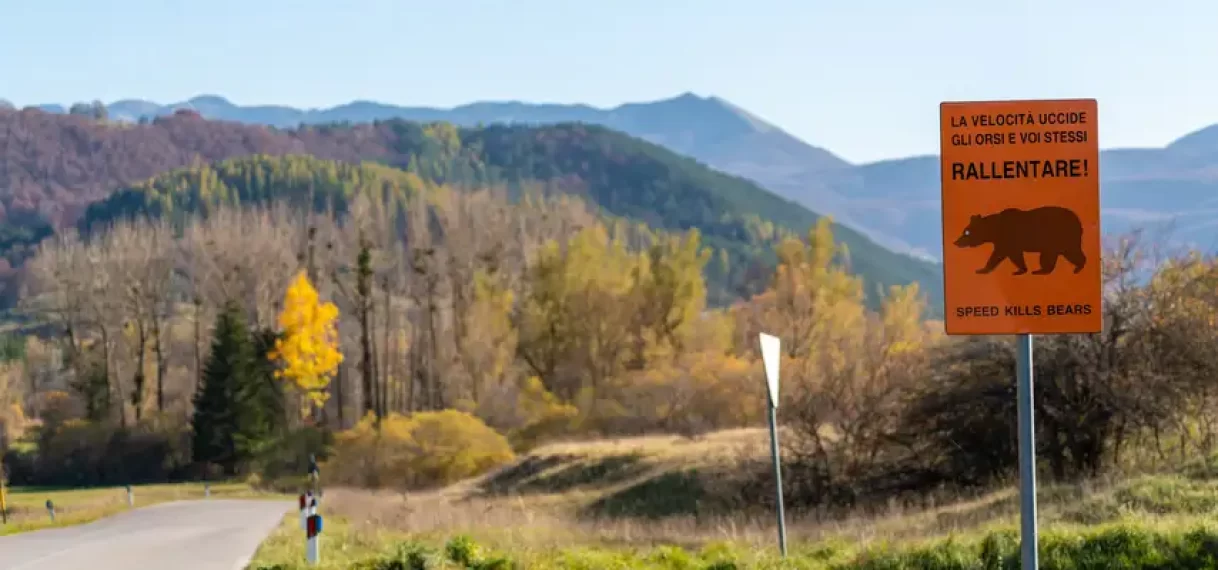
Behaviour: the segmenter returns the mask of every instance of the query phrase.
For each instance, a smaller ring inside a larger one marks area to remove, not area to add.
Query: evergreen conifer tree
[[[251,457],[260,453],[263,447],[279,436],[286,423],[284,396],[281,384],[274,376],[274,362],[268,357],[278,335],[274,330],[263,329],[252,332],[252,353],[250,373],[244,378],[244,383],[238,387],[238,397],[235,403],[238,409],[237,452],[244,457]]]
[[[242,457],[238,448],[239,432],[243,423],[248,424],[246,406],[239,404],[244,387],[250,383],[254,362],[253,346],[242,310],[234,302],[228,302],[218,316],[211,350],[204,366],[203,380],[194,398],[193,437],[193,459],[200,464],[213,464],[221,467],[228,474],[235,474]]]

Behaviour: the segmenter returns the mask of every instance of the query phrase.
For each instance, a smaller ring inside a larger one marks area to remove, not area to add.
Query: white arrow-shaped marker
[[[760,333],[760,345],[767,384],[769,399],[772,407],[777,408],[779,399],[779,373],[780,351],[780,338],[764,333]]]

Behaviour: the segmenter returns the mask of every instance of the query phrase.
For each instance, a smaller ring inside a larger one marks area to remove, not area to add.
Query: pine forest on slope
[[[191,114],[180,114],[141,125],[103,123],[84,116],[48,114],[36,111],[0,111],[0,148],[6,149],[0,162],[0,179],[7,179],[7,192],[0,199],[9,227],[27,232],[31,241],[45,235],[45,226],[62,227],[79,222],[84,208],[117,189],[175,169],[242,156],[302,154],[351,163],[374,161],[406,170],[426,181],[464,187],[503,186],[515,194],[528,185],[577,195],[602,208],[606,214],[647,224],[656,230],[679,231],[698,227],[706,244],[727,253],[727,273],[712,284],[712,300],[720,304],[756,290],[773,261],[773,245],[785,235],[806,233],[819,216],[743,179],[715,171],[661,147],[603,127],[569,123],[544,126],[498,125],[476,128],[456,128],[446,123],[422,124],[398,119],[358,125],[317,125],[288,130],[205,120]],[[882,286],[920,282],[936,314],[941,311],[941,278],[937,266],[886,250],[848,227],[834,230],[849,249],[852,268],[867,280],[869,297],[874,302]],[[28,252],[28,243],[14,237],[6,256],[18,264]]]

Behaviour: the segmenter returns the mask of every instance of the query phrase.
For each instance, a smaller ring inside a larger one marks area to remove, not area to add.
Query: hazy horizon
[[[273,102],[250,102],[236,101],[222,94],[216,93],[202,93],[179,100],[171,101],[158,101],[136,97],[123,97],[109,101],[101,101],[108,106],[123,102],[141,101],[164,106],[172,105],[203,97],[219,97],[238,107],[289,107],[303,112],[322,111],[360,102],[411,108],[427,108],[445,111],[452,110],[473,104],[509,104],[586,106],[602,111],[608,111],[626,104],[651,103],[672,99],[690,92],[685,92],[646,101],[624,101],[617,104],[604,106],[594,105],[579,102],[553,101],[505,100],[475,100],[448,106],[430,106],[371,99],[361,99],[345,101],[313,107],[299,107]],[[1179,134],[1162,145],[1118,146],[1101,146],[1101,150],[1126,150],[1163,148],[1166,144],[1211,125],[1201,125],[1196,128]],[[848,161],[858,165],[939,155],[936,149],[931,152],[891,157],[884,157],[863,161]],[[66,109],[73,103],[87,102],[91,100],[78,100],[76,101],[49,101],[35,104],[40,105],[60,105]],[[714,94],[694,93],[694,95],[705,98],[718,97]],[[762,119],[779,128],[787,129],[763,117]],[[813,141],[805,141],[809,145],[820,146]],[[32,104],[26,103],[18,107]],[[825,149],[834,152],[832,148]],[[798,136],[786,131],[793,136]]]
[[[1158,147],[1218,120],[1218,77],[1203,72],[1218,49],[1218,38],[1207,29],[1218,17],[1218,4],[1189,0],[1161,0],[1151,10],[1131,0],[1082,0],[1068,3],[1034,0],[985,7],[963,0],[942,0],[913,4],[892,1],[826,4],[787,0],[762,0],[746,5],[726,0],[616,0],[609,2],[454,0],[444,3],[398,0],[353,0],[339,9],[317,0],[213,1],[205,2],[47,0],[23,4],[18,17],[0,21],[0,96],[20,105],[134,98],[170,103],[213,92],[241,105],[268,104],[317,109],[361,99],[399,105],[446,108],[477,101],[582,103],[598,107],[667,98],[685,92],[722,97],[807,142],[856,163],[937,153],[939,103],[948,100],[1090,97],[1100,101],[1101,143],[1105,148]]]

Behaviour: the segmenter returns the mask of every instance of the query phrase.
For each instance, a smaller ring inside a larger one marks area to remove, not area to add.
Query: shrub
[[[1041,568],[1048,570],[1103,570],[1121,568],[1213,568],[1218,561],[1218,551],[1214,547],[1218,540],[1212,529],[1202,527],[1184,533],[1161,533],[1143,527],[1117,525],[1076,534],[1046,533],[1041,540]],[[847,567],[863,570],[885,570],[896,569],[921,570],[958,569],[994,569],[1019,568],[1019,542],[1012,532],[998,532],[989,535],[977,545],[949,539],[925,547],[864,554]]]
[[[159,419],[154,416],[138,425],[127,428],[75,419],[44,425],[39,431],[37,445],[25,452],[11,452],[3,458],[14,485],[53,485],[78,486],[136,484],[178,480],[186,474],[189,463],[188,431],[184,425]]]
[[[422,412],[407,416],[392,414],[382,419],[378,430],[372,415],[367,416],[356,426],[336,436],[335,455],[322,472],[333,483],[371,487],[391,486],[405,488],[418,488],[442,485],[479,474],[514,459],[515,455],[506,439],[472,415],[453,409],[433,412]]]
[[[475,563],[479,557],[479,549],[477,544],[467,535],[459,535],[449,540],[445,546],[445,551],[448,559],[453,562],[468,567]]]
[[[518,382],[506,382],[492,388],[478,403],[473,412],[499,431],[507,435],[515,450],[528,450],[558,435],[570,434],[580,411],[573,405],[562,401],[547,389],[537,376],[522,379]]]
[[[365,561],[355,567],[359,570],[430,570],[438,568],[441,562],[440,555],[424,545],[416,542],[399,543],[392,553],[380,558]]]
[[[325,461],[331,454],[334,441],[333,433],[326,429],[316,426],[306,425],[277,436],[256,455],[253,462],[254,471],[259,477],[259,486],[274,490],[295,492],[308,484],[308,460],[311,453],[320,461]]]

